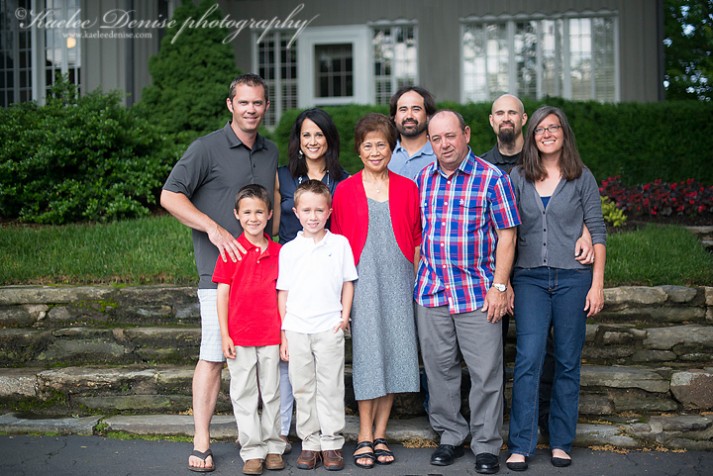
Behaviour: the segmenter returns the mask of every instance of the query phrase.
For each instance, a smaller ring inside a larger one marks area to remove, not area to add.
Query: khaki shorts
[[[217,289],[198,289],[198,295],[200,303],[201,325],[201,343],[199,359],[210,362],[225,362],[225,358],[222,351],[222,342],[217,311]]]

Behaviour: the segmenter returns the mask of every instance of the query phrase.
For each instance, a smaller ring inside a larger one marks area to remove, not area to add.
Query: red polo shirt
[[[252,244],[242,234],[236,239],[248,251],[239,262],[234,262],[229,259],[226,263],[219,257],[216,264],[212,280],[217,283],[222,283],[230,285],[228,312],[228,333],[237,347],[279,345],[281,341],[280,335],[281,321],[278,310],[276,284],[278,275],[279,251],[281,246],[266,235],[269,245],[263,253],[260,248]]]

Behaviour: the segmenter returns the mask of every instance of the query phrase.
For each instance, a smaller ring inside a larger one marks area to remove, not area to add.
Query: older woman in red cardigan
[[[386,440],[386,431],[395,393],[419,391],[419,374],[416,333],[413,312],[414,263],[418,263],[421,229],[417,186],[411,180],[389,171],[387,167],[397,140],[397,132],[390,120],[382,114],[368,114],[357,123],[355,130],[355,149],[365,166],[362,170],[338,185],[333,201],[332,232],[348,237],[359,273],[352,310],[352,381],[359,410],[360,424],[357,447],[354,453],[355,465],[368,469],[377,464],[391,464],[396,459]]]

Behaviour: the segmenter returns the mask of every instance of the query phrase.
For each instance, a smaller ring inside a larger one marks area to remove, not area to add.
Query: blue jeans
[[[586,331],[586,314],[583,309],[592,280],[591,269],[564,269],[539,267],[527,269],[516,267],[512,280],[515,297],[515,316],[517,340],[508,445],[510,452],[528,456],[534,454],[537,442],[538,418],[538,394],[549,329],[553,327],[554,355],[555,366],[552,387],[549,423],[550,447],[570,452],[575,435],[578,416],[578,405],[582,348],[584,344]]]

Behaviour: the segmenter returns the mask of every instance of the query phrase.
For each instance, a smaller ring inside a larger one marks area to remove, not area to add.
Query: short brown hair
[[[235,200],[235,211],[239,213],[239,205],[241,200],[248,198],[254,198],[262,201],[267,205],[268,212],[272,212],[272,201],[266,189],[262,185],[256,184],[249,184],[242,187],[236,195]]]
[[[299,184],[294,193],[294,199],[295,207],[297,207],[300,197],[305,193],[312,193],[318,195],[323,195],[327,200],[329,206],[331,207],[332,199],[328,186],[319,180],[310,179]]]
[[[231,103],[236,94],[236,89],[239,84],[244,84],[249,86],[254,87],[262,86],[264,93],[264,98],[267,103],[269,101],[268,88],[267,84],[262,77],[256,74],[252,73],[246,73],[238,76],[231,82],[229,89],[229,98]]]
[[[386,115],[375,113],[369,113],[359,120],[355,127],[355,132],[354,145],[356,153],[359,154],[360,147],[368,133],[375,132],[381,133],[387,141],[392,151],[395,149],[398,138],[398,133],[392,121]]]

